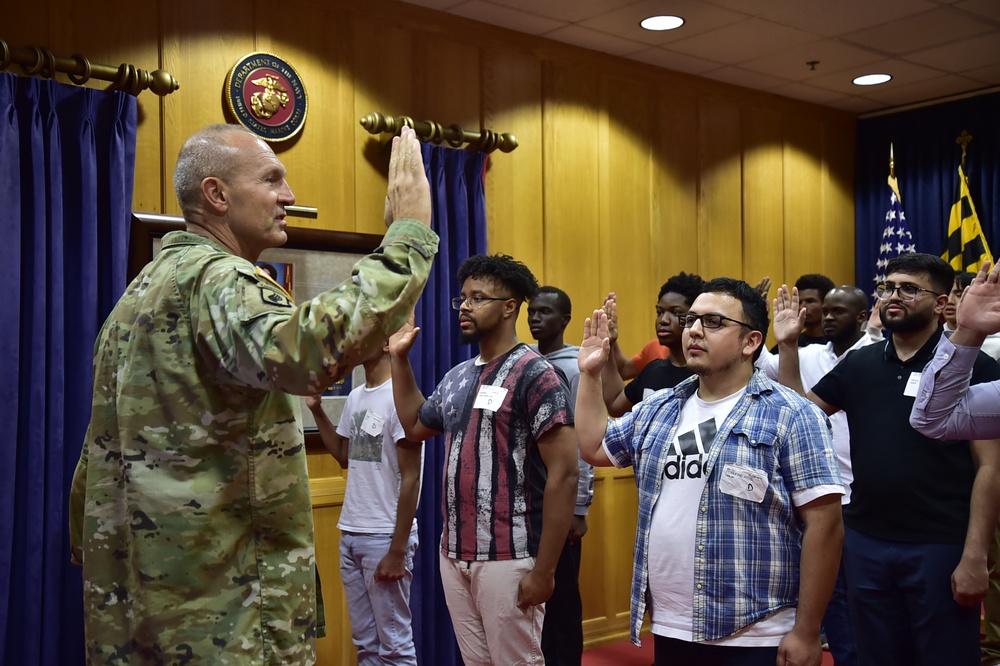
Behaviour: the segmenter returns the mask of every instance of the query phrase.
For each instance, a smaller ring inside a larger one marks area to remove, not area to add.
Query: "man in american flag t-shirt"
[[[390,340],[394,398],[399,418],[408,437],[429,438],[443,432],[447,443],[443,505],[445,519],[440,560],[442,583],[462,656],[467,666],[501,663],[545,664],[540,647],[545,603],[554,589],[554,573],[574,512],[578,474],[577,447],[567,386],[550,363],[516,338],[516,322],[521,304],[533,295],[538,284],[526,266],[504,255],[476,255],[463,262],[457,273],[462,293],[451,303],[458,312],[463,342],[478,342],[480,355],[451,369],[426,401],[418,388],[407,356],[419,329],[407,325]]]

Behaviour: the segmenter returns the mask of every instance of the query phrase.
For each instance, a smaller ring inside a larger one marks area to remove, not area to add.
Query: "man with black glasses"
[[[979,665],[979,607],[987,588],[987,553],[996,527],[1000,482],[1000,449],[994,441],[964,440],[935,441],[916,432],[908,423],[923,368],[931,359],[943,332],[939,320],[955,276],[952,268],[938,256],[908,253],[889,262],[886,281],[877,287],[881,320],[891,336],[885,341],[852,352],[812,388],[808,396],[829,415],[843,409],[848,418],[854,478],[851,503],[844,507],[845,528],[844,567],[859,659],[864,664],[913,663]],[[982,353],[975,364],[974,383],[1000,378],[998,365]]]
[[[552,365],[516,338],[516,323],[521,304],[537,292],[537,281],[525,265],[505,255],[475,255],[461,264],[457,276],[462,290],[451,306],[457,310],[462,342],[478,343],[480,356],[451,368],[427,400],[420,394],[408,356],[418,330],[408,325],[390,339],[394,402],[407,439],[418,442],[445,432],[446,449],[443,485],[445,521],[439,561],[443,588],[464,662],[468,666],[499,664],[544,665],[541,642],[545,603],[553,592],[555,570],[573,518],[578,477],[577,448],[567,387]]]
[[[837,576],[843,530],[839,499],[843,493],[827,421],[806,399],[754,370],[768,324],[767,306],[762,296],[745,282],[719,277],[706,283],[687,313],[678,314],[687,366],[695,374],[669,391],[655,392],[618,420],[609,420],[602,397],[601,374],[609,352],[606,312],[599,310],[587,321],[581,349],[576,428],[582,456],[594,465],[633,467],[639,492],[637,536],[631,595],[631,635],[636,645],[647,606],[651,613],[656,665],[701,664],[728,666],[818,665],[821,660],[820,625]]]

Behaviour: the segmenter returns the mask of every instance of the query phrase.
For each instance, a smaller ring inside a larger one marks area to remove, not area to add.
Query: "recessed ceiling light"
[[[870,74],[857,77],[853,80],[853,84],[861,86],[870,86],[882,84],[892,79],[891,75],[879,73],[880,74]]]
[[[678,16],[666,15],[652,16],[645,19],[640,22],[642,28],[653,31],[661,31],[672,30],[681,27],[684,23],[684,19]]]

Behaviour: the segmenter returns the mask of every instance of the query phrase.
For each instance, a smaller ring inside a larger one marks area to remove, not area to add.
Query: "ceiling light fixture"
[[[657,16],[652,16],[645,19],[640,22],[641,27],[647,30],[654,31],[661,31],[672,30],[680,27],[685,23],[684,19],[678,16],[666,15],[661,15]]]
[[[870,86],[882,84],[892,79],[892,75],[879,73],[880,74],[870,74],[856,77],[853,81],[854,85],[865,86]]]

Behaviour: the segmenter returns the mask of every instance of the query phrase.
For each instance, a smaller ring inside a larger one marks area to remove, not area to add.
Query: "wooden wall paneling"
[[[414,43],[414,91],[413,107],[408,114],[413,116],[415,120],[434,120],[444,125],[457,124],[464,129],[478,130],[481,126],[480,63],[480,50],[472,46],[444,39],[428,39],[421,35]]]
[[[637,515],[637,500],[631,468],[621,470],[611,467],[595,468],[594,500],[588,518],[588,535],[583,538],[580,580],[585,644],[592,645],[628,634],[629,593],[634,551],[634,538]],[[621,587],[623,579],[626,587]]]
[[[287,20],[259,22],[256,33],[256,50],[273,53],[289,62],[300,76],[308,95],[308,109],[305,125],[297,136],[285,141],[271,144],[288,171],[288,181],[296,197],[296,205],[318,207],[318,218],[289,217],[289,225],[339,231],[355,231],[354,187],[355,155],[353,150],[355,117],[352,72],[351,25],[344,13],[322,5],[317,6],[307,0],[291,0],[282,6]],[[258,17],[268,16],[273,7],[272,3],[257,0],[253,6]],[[374,233],[384,233],[384,224],[381,215],[373,221]]]
[[[610,525],[605,505],[608,503],[606,477],[601,468],[596,468],[594,478],[594,498],[587,517],[588,530],[581,542],[581,563],[579,577],[579,582],[582,604],[582,615],[586,640],[587,634],[600,633],[603,625],[608,619],[610,594],[605,579],[606,572],[604,566],[608,559],[611,546],[603,536],[607,534]]]
[[[790,286],[801,274],[814,273],[827,273],[830,269],[823,261],[823,238],[820,229],[823,219],[822,212],[822,127],[808,119],[794,116],[786,116],[784,124],[784,177],[785,270],[784,279]]]
[[[351,638],[351,628],[346,599],[340,580],[339,563],[339,551],[340,531],[337,527],[341,512],[342,504],[333,504],[326,506],[314,506],[315,540],[316,560],[321,579],[327,631],[326,637],[316,640],[317,664],[357,664],[356,650]]]
[[[530,267],[540,279],[581,295],[578,299],[581,305],[587,302],[586,295],[599,294],[602,287],[599,272],[601,250],[597,241],[601,224],[599,192],[602,166],[600,160],[600,95],[599,80],[590,71],[546,63],[543,70],[544,99],[543,109],[544,255],[544,265]]]
[[[600,306],[608,291],[615,290],[620,305],[619,314],[622,349],[638,349],[650,339],[656,295],[663,280],[659,266],[654,265],[650,246],[658,240],[652,237],[653,183],[652,143],[656,91],[648,85],[606,76],[602,80],[602,119],[606,119],[606,131],[602,131],[601,188],[601,223],[596,237],[591,240],[599,247],[600,276],[597,292],[583,292],[586,314]],[[581,338],[583,322],[581,317],[575,336]]]
[[[224,3],[207,3],[196,0],[179,0],[175,2],[164,2],[162,8],[163,67],[181,81],[181,88],[163,99],[162,133],[164,214],[181,214],[173,192],[172,179],[178,153],[184,141],[194,132],[207,124],[228,122],[224,107],[224,85],[227,74],[241,56],[256,50],[254,12]]]
[[[544,226],[542,98],[542,63],[536,59],[494,50],[483,52],[482,94],[483,126],[498,132],[510,132],[517,138],[519,146],[511,153],[496,152],[490,155],[486,183],[486,197],[489,251],[506,253],[534,267],[544,267]]]
[[[654,309],[659,288],[668,278],[681,272],[699,273],[699,233],[697,219],[699,168],[698,128],[700,123],[697,98],[665,87],[659,87],[656,92],[655,118],[651,131],[653,154],[653,172],[652,213],[649,249],[654,276],[652,282],[654,288],[642,296],[639,324],[642,333],[629,349],[633,353],[638,351],[640,346],[652,338],[655,332]]]
[[[591,530],[584,539],[581,572],[581,589],[584,600],[584,621],[585,643],[594,644],[628,636],[631,580],[634,561],[634,545],[639,509],[632,468],[619,469],[606,467],[595,469],[595,498],[591,510]]]
[[[58,7],[45,4],[46,10],[58,16],[58,20],[50,21],[41,16],[42,6],[18,2],[13,11],[28,11],[32,14],[25,28],[3,36],[11,46],[37,45],[47,48],[57,55],[65,56],[80,52],[92,62],[115,66],[125,62],[148,71],[160,69],[159,46],[159,24],[156,18],[156,4],[151,5],[152,19],[135,21],[134,3],[123,0],[110,0],[99,4],[71,3]],[[160,212],[162,190],[160,148],[160,98],[147,90],[137,97],[137,126],[135,176],[133,191],[133,210]],[[93,80],[86,87],[105,89],[108,82]],[[58,75],[57,81],[69,83],[65,75]],[[116,35],[118,39],[108,39],[108,35]],[[9,20],[4,11],[5,26]]]
[[[353,61],[354,126],[355,231],[362,233],[384,234],[384,211],[389,155],[389,147],[385,145],[383,136],[369,134],[359,123],[360,118],[375,110],[387,115],[410,115],[409,109],[413,108],[413,80],[415,68],[413,61],[413,33],[397,26],[385,24],[377,18],[363,18],[352,15],[351,26]]]
[[[842,127],[823,125],[823,167],[821,179],[821,192],[822,200],[820,234],[823,253],[823,264],[836,284],[855,284],[855,229],[854,184],[855,134],[853,127]],[[871,285],[859,285],[867,293],[872,292]]]
[[[743,152],[743,248],[744,278],[754,286],[762,277],[769,276],[776,281],[784,272],[783,175],[783,143],[782,118],[780,114],[754,108],[745,108],[742,114]],[[769,297],[774,298],[781,281],[773,285]]]
[[[734,104],[702,98],[699,102],[699,124],[698,128],[700,180],[698,190],[698,265],[701,276],[706,279],[722,276],[742,278],[743,274],[742,253],[742,203],[741,116],[739,107]]]

